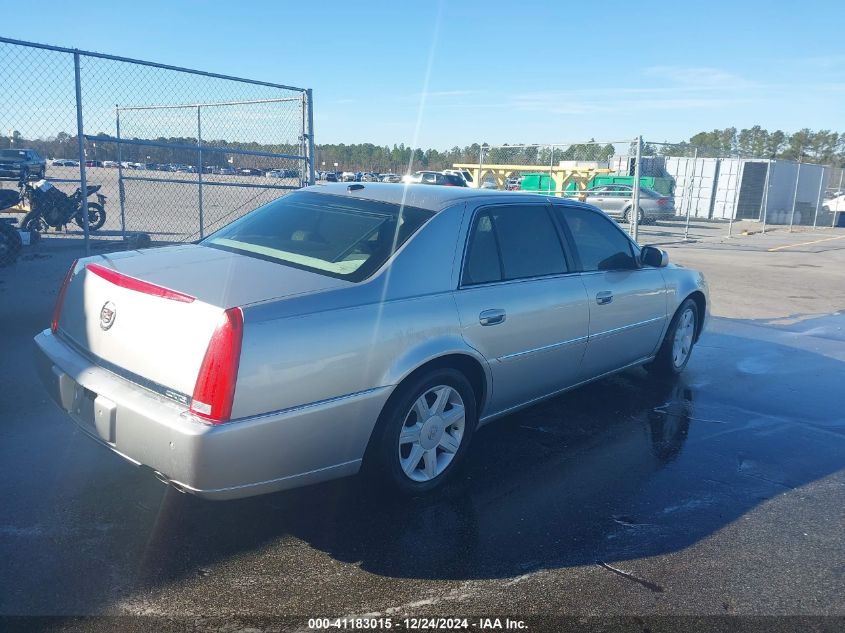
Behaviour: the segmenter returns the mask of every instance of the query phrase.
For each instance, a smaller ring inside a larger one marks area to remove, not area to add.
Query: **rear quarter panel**
[[[348,287],[311,295],[249,306],[244,309],[245,326],[240,368],[232,417],[246,417],[341,397],[395,384],[426,361],[450,353],[465,353],[481,360],[464,342],[460,334],[456,307],[452,296],[454,262],[459,255],[458,242],[464,211],[463,202],[436,215],[396,253],[387,266],[367,281]]]

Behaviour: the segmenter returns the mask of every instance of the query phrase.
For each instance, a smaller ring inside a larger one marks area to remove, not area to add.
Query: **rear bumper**
[[[385,387],[288,410],[215,426],[203,423],[191,415],[185,406],[138,385],[93,363],[46,329],[35,337],[37,366],[40,377],[51,397],[86,434],[134,464],[147,466],[178,489],[210,499],[232,499],[292,488],[353,474],[358,471],[372,429],[390,390]]]

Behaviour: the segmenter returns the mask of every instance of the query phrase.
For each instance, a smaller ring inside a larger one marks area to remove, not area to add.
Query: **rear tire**
[[[102,227],[106,219],[106,214],[104,209],[99,203],[88,203],[89,231],[95,231]],[[81,209],[73,218],[79,227],[84,229],[83,219],[82,218],[83,212]]]
[[[454,369],[442,368],[425,372],[399,387],[384,408],[373,433],[364,463],[365,473],[376,483],[404,495],[419,495],[440,487],[451,478],[464,459],[477,423],[476,399],[472,386],[462,373]]]
[[[639,211],[638,225],[643,225],[647,223],[644,212],[642,208],[640,208]],[[623,223],[630,223],[630,216],[631,206],[623,211]]]
[[[688,364],[695,342],[698,324],[698,307],[693,299],[689,298],[683,302],[674,315],[657,355],[653,361],[644,366],[649,372],[663,376],[673,376],[681,373]]]

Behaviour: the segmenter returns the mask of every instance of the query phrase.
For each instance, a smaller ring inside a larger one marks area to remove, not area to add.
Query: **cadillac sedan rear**
[[[332,341],[333,309],[358,301],[372,304],[376,296],[352,298],[346,292],[376,269],[433,214],[424,210],[406,208],[399,216],[399,206],[352,200],[332,202],[333,197],[297,192],[226,227],[201,243],[91,257],[73,263],[61,287],[50,327],[35,338],[39,372],[52,397],[86,433],[137,465],[145,465],[179,489],[210,498],[233,498],[306,484],[357,472],[374,421],[387,398],[387,388],[360,388],[370,378],[342,363],[344,354],[353,359],[369,341]]]

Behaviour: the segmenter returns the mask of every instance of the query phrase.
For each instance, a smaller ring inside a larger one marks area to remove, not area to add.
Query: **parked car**
[[[341,175],[341,182],[356,182],[356,172],[350,172],[344,171]]]
[[[652,372],[673,375],[683,371],[704,326],[708,303],[707,287],[700,272],[669,265],[665,251],[639,246],[601,211],[575,201],[528,194],[426,186],[322,184],[280,197],[194,244],[91,256],[73,263],[61,287],[49,327],[35,337],[38,371],[49,393],[83,431],[133,463],[146,465],[176,488],[215,500],[244,497],[354,474],[363,468],[375,481],[412,495],[429,491],[448,479],[465,456],[476,428],[537,401],[626,368],[645,364]]]
[[[628,222],[632,204],[632,185],[612,184],[592,188],[582,192],[567,192],[578,197],[578,199],[600,208],[609,215],[624,222]],[[638,223],[643,224],[650,224],[662,219],[674,217],[675,211],[673,198],[644,187],[640,187],[640,212]]]
[[[70,159],[55,159],[51,162],[52,166],[73,167],[79,167],[79,161]]]
[[[380,179],[381,182],[392,183],[398,183],[402,181],[402,178],[398,174],[390,173],[385,174],[381,174]]]
[[[327,182],[338,182],[338,178],[336,173],[334,172],[326,172],[324,175],[324,180]]]
[[[464,179],[460,176],[431,171],[418,171],[411,175],[407,175],[402,178],[402,181],[408,183],[416,183],[449,186],[467,187],[467,185]]]
[[[445,174],[450,174],[462,177],[466,183],[466,186],[473,188],[477,188],[478,184],[473,178],[472,174],[468,170],[448,169],[444,169],[443,172]]]
[[[265,177],[279,179],[284,178],[284,170],[278,169],[273,169],[265,172]]]
[[[264,171],[260,169],[254,168],[243,168],[238,171],[239,175],[252,176],[264,176]]]
[[[29,149],[0,149],[0,177],[18,180],[22,179],[27,180],[33,179],[38,180],[43,179],[46,174],[46,160],[39,155],[35,150]]]
[[[86,167],[102,167],[104,166],[103,161],[95,160],[86,160],[85,163]]]
[[[845,212],[845,192],[823,201],[823,210],[826,212]]]

